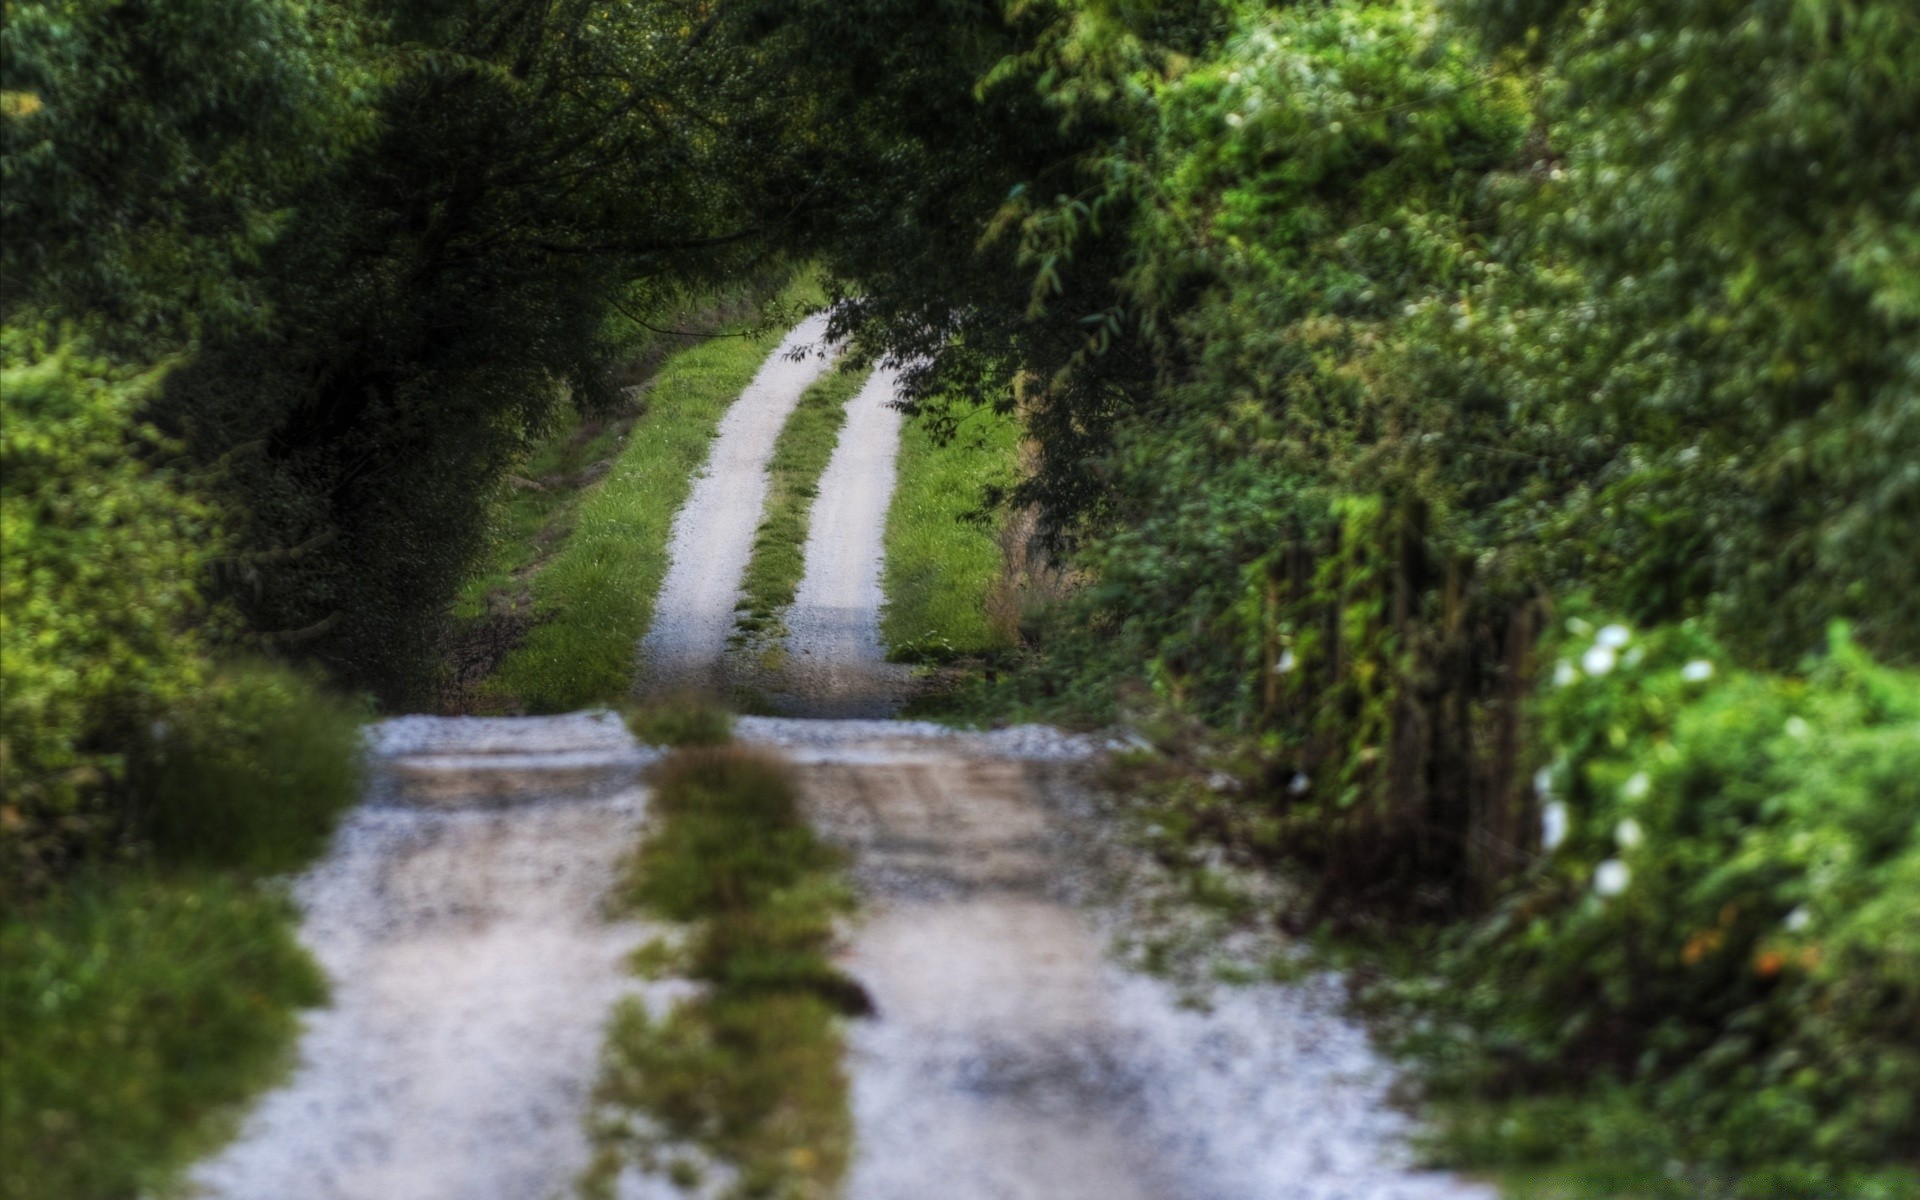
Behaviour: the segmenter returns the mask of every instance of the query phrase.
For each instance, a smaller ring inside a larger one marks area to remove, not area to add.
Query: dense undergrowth
[[[661,769],[651,800],[655,822],[634,863],[627,899],[642,912],[680,925],[678,944],[657,941],[641,951],[637,965],[650,975],[670,974],[695,981],[702,989],[656,1017],[638,997],[622,1003],[611,1023],[592,1132],[597,1156],[586,1180],[587,1195],[612,1195],[624,1164],[636,1164],[688,1186],[712,1183],[725,1195],[803,1200],[833,1196],[849,1160],[852,1131],[838,1022],[871,1007],[861,990],[828,962],[834,919],[850,905],[836,852],[819,841],[799,811],[796,781],[789,766],[738,747],[712,745],[678,751]]]

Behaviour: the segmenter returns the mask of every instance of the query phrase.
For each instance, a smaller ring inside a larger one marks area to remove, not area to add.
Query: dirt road
[[[1086,903],[1103,871],[1083,767],[1103,746],[1034,726],[976,734],[893,720],[742,718],[738,737],[779,751],[801,767],[811,816],[851,853],[865,911],[849,933],[842,964],[875,998],[878,1016],[848,1024],[856,1145],[849,1200],[1471,1200],[1490,1192],[1408,1166],[1404,1119],[1385,1103],[1390,1073],[1340,1007],[1334,982],[1217,988],[1198,1009],[1168,983],[1122,969],[1108,952],[1114,917]],[[583,1123],[607,1013],[636,984],[624,962],[645,931],[603,915],[603,900],[646,817],[640,770],[654,756],[605,713],[521,719],[399,717],[372,730],[376,785],[323,861],[297,883],[305,939],[333,980],[333,1005],[310,1017],[293,1078],[254,1107],[234,1144],[196,1169],[193,1185],[219,1200],[542,1200],[567,1194],[587,1160]],[[882,541],[899,427],[892,372],[881,371],[854,402],[814,512],[804,581],[789,620],[790,704],[812,717],[892,712],[904,677],[883,663],[878,632]],[[736,593],[764,496],[766,456],[792,402],[825,365],[775,355],[723,425],[708,472],[676,523],[672,565],[642,657],[641,678],[661,685],[721,679]],[[633,1196],[659,1196],[668,1184],[628,1180]],[[819,338],[818,320],[793,331],[786,346]]]
[[[722,421],[707,463],[675,520],[670,545],[670,566],[656,602],[653,622],[641,644],[639,680],[644,689],[664,692],[686,689],[724,693],[727,642],[735,621],[735,609],[768,489],[767,467],[779,434],[806,389],[831,367],[836,354],[825,342],[827,316],[823,313],[801,322],[781,342]]]
[[[1355,1023],[1342,1015],[1337,981],[1216,987],[1200,1009],[1167,982],[1124,970],[1108,954],[1112,926],[1087,902],[1109,867],[1090,842],[1086,761],[1101,747],[1036,727],[966,735],[908,722],[815,722],[747,719],[741,737],[776,748],[803,766],[810,813],[826,835],[851,850],[865,908],[841,963],[873,996],[878,1015],[849,1029],[857,1143],[848,1200],[1491,1200],[1487,1189],[1409,1167],[1406,1120],[1386,1103],[1392,1074]]]

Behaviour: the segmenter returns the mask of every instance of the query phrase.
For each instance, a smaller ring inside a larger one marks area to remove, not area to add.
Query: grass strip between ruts
[[[656,596],[668,566],[668,545],[673,519],[691,491],[692,477],[705,460],[721,419],[785,332],[775,331],[756,338],[719,337],[676,355],[662,369],[648,397],[648,411],[633,426],[624,449],[604,480],[580,503],[575,526],[562,547],[532,581],[533,603],[543,620],[503,662],[482,690],[505,693],[530,712],[554,712],[621,699],[631,684],[637,645],[650,624]],[[789,289],[781,301],[790,307],[818,286],[808,276]]]
[[[939,661],[1011,648],[1018,633],[989,620],[988,597],[1003,568],[1003,555],[989,523],[967,519],[981,507],[985,487],[1010,485],[1018,478],[1021,434],[1018,418],[982,407],[962,416],[951,437],[942,444],[923,420],[909,421],[903,430],[896,491],[888,513],[885,547],[883,637],[892,661]]]
[[[804,549],[819,481],[833,453],[845,420],[845,406],[870,376],[870,370],[843,363],[808,389],[781,430],[769,466],[769,494],[744,578],[736,630],[754,643],[773,643],[784,633],[780,615],[792,604],[804,571]]]
[[[841,1017],[870,1011],[864,992],[828,962],[834,918],[852,904],[837,852],[819,841],[801,814],[792,768],[772,758],[730,745],[681,749],[661,769],[651,802],[652,827],[635,860],[626,899],[648,915],[683,924],[685,935],[675,947],[655,941],[635,956],[642,973],[682,975],[704,989],[657,1019],[637,997],[621,1003],[612,1020],[591,1122],[595,1158],[582,1184],[587,1197],[612,1197],[621,1172],[630,1165],[689,1187],[717,1183],[727,1196],[819,1200],[835,1195],[849,1159],[851,1134]]]

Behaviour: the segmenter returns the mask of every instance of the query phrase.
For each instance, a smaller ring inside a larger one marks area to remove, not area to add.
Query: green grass
[[[984,487],[1014,483],[1019,469],[1020,431],[1017,418],[980,408],[961,420],[954,437],[941,446],[923,422],[909,422],[904,432],[899,462],[899,484],[888,514],[882,634],[892,660],[934,662],[1010,649],[1019,641],[1016,621],[990,611],[994,589],[1003,572],[1004,558],[990,523],[969,517],[981,508]]]
[[[792,604],[804,571],[804,552],[813,501],[845,420],[845,406],[865,382],[871,371],[842,365],[808,389],[782,429],[769,465],[769,493],[744,579],[737,630],[753,642],[772,642],[782,636],[781,614]]]
[[[733,715],[712,697],[695,693],[680,693],[655,698],[629,707],[625,714],[627,724],[637,739],[650,746],[701,746],[726,744],[732,737]]]
[[[637,855],[627,894],[632,904],[654,916],[685,924],[687,937],[675,948],[656,942],[636,956],[636,966],[647,971],[674,970],[706,985],[704,992],[656,1020],[637,998],[621,1004],[611,1025],[592,1126],[596,1157],[583,1184],[587,1196],[612,1197],[619,1173],[630,1164],[691,1183],[715,1163],[736,1173],[731,1196],[821,1200],[834,1195],[848,1161],[852,1137],[840,1022],[843,1014],[869,1011],[864,994],[828,962],[834,917],[850,905],[837,854],[818,840],[800,813],[794,776],[784,764],[733,746],[679,751],[660,774],[652,801],[653,828]]]
[[[213,1148],[231,1129],[238,1104],[283,1071],[298,1022],[295,1009],[325,1000],[323,976],[295,940],[292,907],[280,896],[219,875],[123,870],[67,882],[57,893],[0,918],[0,1184],[0,1194],[38,1200],[119,1200],[163,1190],[195,1156]]]
[[[571,533],[529,585],[533,610],[539,622],[478,689],[486,706],[548,713],[618,700],[626,694],[633,675],[636,646],[650,623],[655,596],[667,570],[670,523],[691,489],[692,476],[705,459],[720,420],[783,334],[776,330],[751,338],[717,338],[677,354],[665,364],[648,396],[646,413],[633,424],[623,451],[603,479],[580,501]],[[797,304],[816,286],[808,276],[789,288],[781,302]]]

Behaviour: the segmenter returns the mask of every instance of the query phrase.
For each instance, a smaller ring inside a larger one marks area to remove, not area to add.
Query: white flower
[[[1626,645],[1630,639],[1630,632],[1626,626],[1619,624],[1609,624],[1598,631],[1597,640],[1598,644],[1617,649]]]
[[[1229,83],[1237,85],[1242,82],[1243,77],[1240,71],[1236,70],[1229,73],[1228,78]]]
[[[1784,726],[1785,732],[1796,739],[1803,740],[1810,736],[1811,728],[1807,721],[1797,715],[1787,719]]]
[[[1291,648],[1285,648],[1281,653],[1273,668],[1274,674],[1286,674],[1294,670],[1297,665],[1297,658]]]
[[[1803,905],[1798,907],[1788,914],[1783,923],[1786,929],[1793,932],[1799,932],[1804,930],[1811,924],[1812,916],[1808,908]]]
[[[1533,777],[1533,784],[1536,795],[1543,800],[1551,798],[1553,773],[1551,767],[1543,767],[1536,771]]]
[[[1686,682],[1703,682],[1710,678],[1714,671],[1713,664],[1707,659],[1696,659],[1689,662],[1682,668],[1681,675]]]
[[[1308,791],[1311,785],[1311,779],[1304,773],[1296,772],[1288,784],[1288,791],[1294,795],[1301,795]]]
[[[1631,800],[1638,800],[1643,798],[1650,792],[1650,777],[1644,772],[1637,772],[1622,785],[1621,792],[1622,796]]]
[[[1578,671],[1570,661],[1563,659],[1556,664],[1554,675],[1554,682],[1556,686],[1564,687],[1573,683],[1579,678]]]
[[[1596,677],[1603,676],[1612,670],[1616,662],[1616,653],[1613,647],[1597,642],[1593,647],[1589,648],[1582,657],[1581,664],[1588,674]]]
[[[1630,882],[1631,872],[1627,865],[1618,859],[1609,859],[1599,864],[1595,871],[1593,883],[1596,893],[1603,897],[1616,896],[1624,892]]]
[[[1555,850],[1565,841],[1569,828],[1570,821],[1568,808],[1563,802],[1553,801],[1543,806],[1541,812],[1541,842],[1544,849],[1550,852]]]
[[[1617,843],[1624,849],[1630,850],[1640,845],[1644,839],[1644,832],[1637,821],[1630,817],[1620,821],[1616,827],[1615,834]]]
[[[1208,788],[1215,792],[1238,791],[1238,780],[1227,772],[1216,771],[1209,774],[1207,781]]]
[[[1233,113],[1228,113],[1225,118],[1226,124],[1231,127],[1238,127],[1242,124],[1244,119],[1241,114],[1235,112]]]

